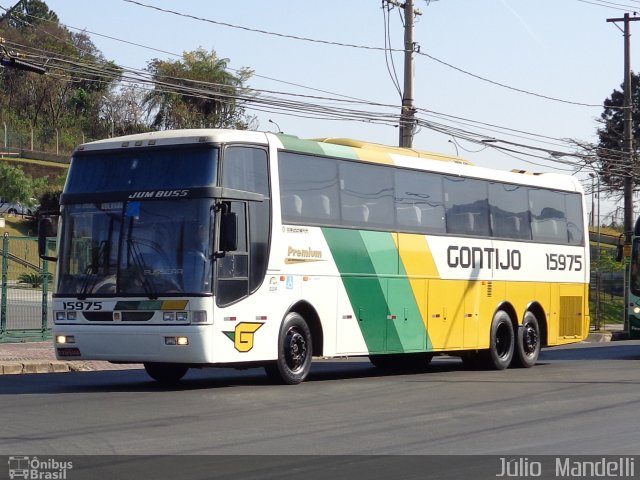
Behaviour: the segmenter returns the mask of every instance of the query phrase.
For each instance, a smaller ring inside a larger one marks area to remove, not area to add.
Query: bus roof
[[[469,161],[456,156],[452,156],[431,152],[410,148],[397,147],[345,138],[337,138],[329,137],[327,138],[312,139],[315,141],[325,143],[348,146],[368,151],[402,155],[428,159],[445,161],[468,165],[474,165]]]
[[[553,173],[535,173],[518,170],[509,171],[475,166],[470,162],[459,157],[446,155],[415,149],[396,147],[351,139],[330,137],[313,139],[302,139],[296,136],[286,134],[243,130],[215,129],[182,129],[150,132],[100,140],[80,145],[75,151],[89,151],[156,146],[185,145],[203,143],[245,142],[263,145],[274,144],[279,148],[290,151],[335,157],[374,163],[393,165],[456,175],[460,175],[554,188],[564,190],[583,191],[579,181],[568,175]]]

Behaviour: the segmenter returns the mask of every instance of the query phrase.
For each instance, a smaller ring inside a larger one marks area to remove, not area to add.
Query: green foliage
[[[624,140],[624,109],[620,108],[624,105],[624,88],[622,84],[619,90],[615,89],[610,96],[604,103],[604,110],[601,115],[601,126],[598,130],[599,141],[597,149],[600,177],[605,187],[609,190],[619,191],[622,187],[625,177],[631,174],[636,186],[640,184],[640,168],[636,161],[632,166],[623,154]],[[632,118],[634,142],[632,147],[633,153],[636,158],[638,154],[638,144],[637,140],[640,136],[640,76],[632,72],[631,77],[631,89],[633,109]]]
[[[18,283],[27,284],[34,288],[37,288],[42,286],[44,282],[45,274],[38,272],[24,272],[19,275],[18,279]],[[52,277],[50,274],[46,274],[46,276],[48,283],[52,283]]]
[[[595,256],[592,259],[592,263],[591,267],[593,271],[597,269],[602,272],[611,271],[613,272],[618,271],[624,271],[625,267],[623,262],[618,262],[616,258],[616,252],[615,248],[602,248],[600,252],[599,259]]]
[[[46,50],[51,57],[60,56],[76,63],[79,67],[73,70],[66,70],[55,75],[44,75],[8,68],[0,69],[0,120],[8,125],[9,147],[30,148],[33,141],[34,150],[61,151],[71,151],[85,136],[93,139],[107,137],[108,131],[102,118],[103,97],[115,88],[122,73],[121,68],[106,60],[85,33],[73,33],[59,24],[57,15],[41,0],[26,0],[19,4],[9,20],[0,25],[0,36],[6,39],[6,45],[18,45],[25,49]],[[19,50],[9,50],[12,55],[23,53]],[[85,65],[89,66],[94,73],[88,73]]]
[[[201,48],[194,51],[184,53],[181,60],[173,61],[155,59],[148,63],[148,69],[159,86],[146,96],[145,105],[152,119],[152,126],[162,129],[187,128],[247,128],[255,121],[245,114],[244,108],[238,96],[247,94],[243,84],[254,74],[250,69],[242,69],[235,75],[227,70],[228,59],[219,58],[215,51],[208,52]],[[176,87],[166,86],[167,82],[179,86],[179,90],[190,89],[193,95],[182,95]]]
[[[27,204],[31,203],[31,199],[33,188],[31,179],[25,175],[22,169],[15,167],[1,161],[0,166],[0,191],[7,202],[19,202]]]

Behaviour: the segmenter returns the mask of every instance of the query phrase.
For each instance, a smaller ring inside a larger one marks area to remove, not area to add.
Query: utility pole
[[[402,98],[402,103],[399,127],[399,147],[412,148],[415,126],[414,85],[414,66],[415,54],[419,51],[419,47],[414,40],[414,28],[416,16],[421,15],[420,11],[414,7],[413,0],[407,0],[403,3],[397,0],[385,0],[389,3],[403,9],[405,21],[404,28],[404,88]]]
[[[625,13],[623,18],[612,18],[605,20],[608,22],[624,22],[624,27],[623,31],[624,41],[624,135],[623,151],[628,162],[628,174],[624,179],[624,218],[625,250],[630,252],[633,230],[633,134],[632,111],[631,73],[630,54],[630,21],[639,21],[640,17],[630,18],[629,14]],[[624,311],[625,315],[624,324],[625,331],[629,332],[628,313],[629,304],[628,293],[628,288],[624,289],[625,294],[624,297],[625,306]],[[625,274],[625,278],[629,279],[629,265],[626,261]]]

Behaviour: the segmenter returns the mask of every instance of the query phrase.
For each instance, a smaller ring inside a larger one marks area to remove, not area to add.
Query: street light
[[[277,127],[278,131],[277,133],[283,133],[279,126],[276,122],[271,119],[268,119],[268,122],[273,124]]]
[[[451,139],[447,142],[453,144],[456,152],[456,156],[459,156],[459,153],[457,143],[453,140]]]

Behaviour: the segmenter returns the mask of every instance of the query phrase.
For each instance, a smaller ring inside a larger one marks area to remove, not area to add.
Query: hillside
[[[36,178],[49,177],[49,183],[54,183],[59,177],[66,177],[69,165],[39,160],[34,160],[19,158],[0,158],[0,162],[5,162],[9,164],[20,168],[28,175],[35,179]]]

